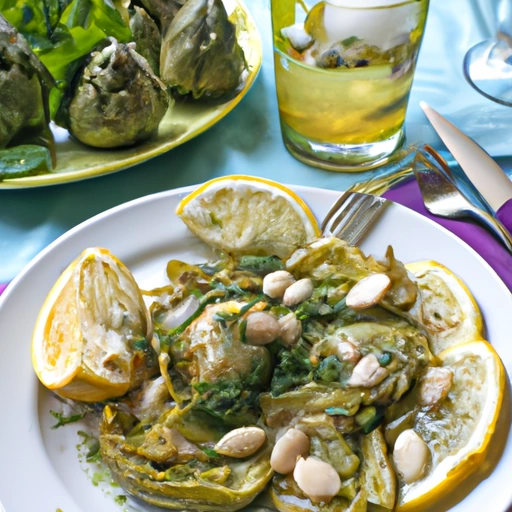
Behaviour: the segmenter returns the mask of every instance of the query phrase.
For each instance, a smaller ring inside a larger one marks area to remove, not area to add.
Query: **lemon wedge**
[[[420,291],[418,303],[410,312],[419,322],[425,326],[430,335],[431,351],[436,355],[450,347],[478,339],[482,339],[483,324],[481,312],[474,298],[464,282],[443,265],[434,261],[425,261],[405,265],[407,269],[414,274]]]
[[[272,181],[256,177],[232,175],[212,180],[201,186],[182,200],[178,206],[176,212],[196,236],[208,244],[224,252],[237,254],[274,255],[281,257],[287,257],[299,246],[307,243],[320,236],[320,230],[312,212],[300,197],[284,186]]]
[[[321,1],[315,4],[310,10],[306,18],[304,27],[306,32],[314,39],[321,42],[327,42],[328,38],[325,29],[325,24],[324,22],[326,6],[326,2]]]
[[[434,408],[425,413],[418,414],[414,424],[414,431],[427,443],[431,455],[431,459],[425,476],[420,480],[411,484],[402,484],[400,489],[397,512],[431,510],[434,502],[451,491],[482,464],[498,419],[505,387],[505,372],[499,357],[491,345],[482,339],[450,347],[438,355],[441,365],[453,372],[453,383],[447,396]]]
[[[128,390],[138,385],[156,371],[157,367],[150,343],[152,335],[152,322],[137,284],[129,270],[106,249],[89,248],[73,261],[56,282],[45,301],[37,319],[32,338],[32,360],[35,371],[42,384],[64,397],[87,402],[103,400],[125,394]]]

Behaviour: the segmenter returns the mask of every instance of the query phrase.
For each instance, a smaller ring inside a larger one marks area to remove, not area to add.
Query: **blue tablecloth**
[[[372,173],[356,174],[332,173],[311,168],[295,160],[286,152],[280,137],[274,82],[268,0],[246,0],[262,33],[264,57],[262,70],[254,87],[233,112],[207,132],[186,144],[164,155],[125,171],[82,182],[39,189],[0,191],[0,283],[8,282],[41,250],[61,234],[77,224],[102,211],[134,198],[172,188],[202,182],[218,176],[236,173],[257,175],[293,184],[316,186],[336,190],[343,190],[355,182],[370,177]],[[492,0],[431,0],[431,8],[407,118],[407,131],[410,142],[418,141],[441,145],[425,120],[418,106],[420,100],[426,100],[475,138],[495,156],[512,155],[512,109],[499,106],[480,96],[465,83],[461,73],[463,53],[473,44],[491,35],[494,21],[492,15]],[[508,171],[512,172],[512,157],[498,159]],[[137,243],[137,232],[119,235],[130,237]],[[162,223],[166,219],[154,219]]]

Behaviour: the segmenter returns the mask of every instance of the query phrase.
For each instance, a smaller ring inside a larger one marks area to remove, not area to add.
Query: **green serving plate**
[[[243,84],[235,96],[224,103],[209,103],[187,100],[174,102],[162,120],[156,137],[141,144],[129,148],[109,149],[98,149],[87,146],[72,138],[66,130],[52,124],[52,128],[57,144],[57,166],[51,173],[35,176],[5,180],[0,182],[0,189],[14,189],[46,186],[82,180],[123,170],[164,153],[192,139],[209,128],[229,113],[241,100],[249,90],[256,78],[262,63],[262,50],[260,36],[254,20],[242,0],[224,0],[224,4],[232,22],[236,23],[238,40],[243,49],[248,67]]]

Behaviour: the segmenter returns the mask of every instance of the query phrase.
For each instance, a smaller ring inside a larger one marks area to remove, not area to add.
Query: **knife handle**
[[[512,199],[509,199],[500,207],[496,213],[496,216],[506,230],[512,235]]]
[[[473,208],[467,212],[468,215],[481,224],[489,229],[489,231],[495,235],[502,243],[512,256],[512,236],[510,233],[499,220],[479,208]]]

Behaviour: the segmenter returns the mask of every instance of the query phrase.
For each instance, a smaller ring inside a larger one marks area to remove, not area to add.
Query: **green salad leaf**
[[[5,179],[11,179],[37,175],[49,172],[52,168],[51,157],[49,149],[41,146],[33,145],[22,145],[0,150],[0,182]]]
[[[34,52],[48,69],[59,86],[52,91],[50,98],[50,109],[53,119],[60,104],[63,94],[83,59],[102,41],[108,37],[114,37],[120,42],[130,42],[132,33],[112,0],[0,0],[0,11],[15,28],[25,36]]]

